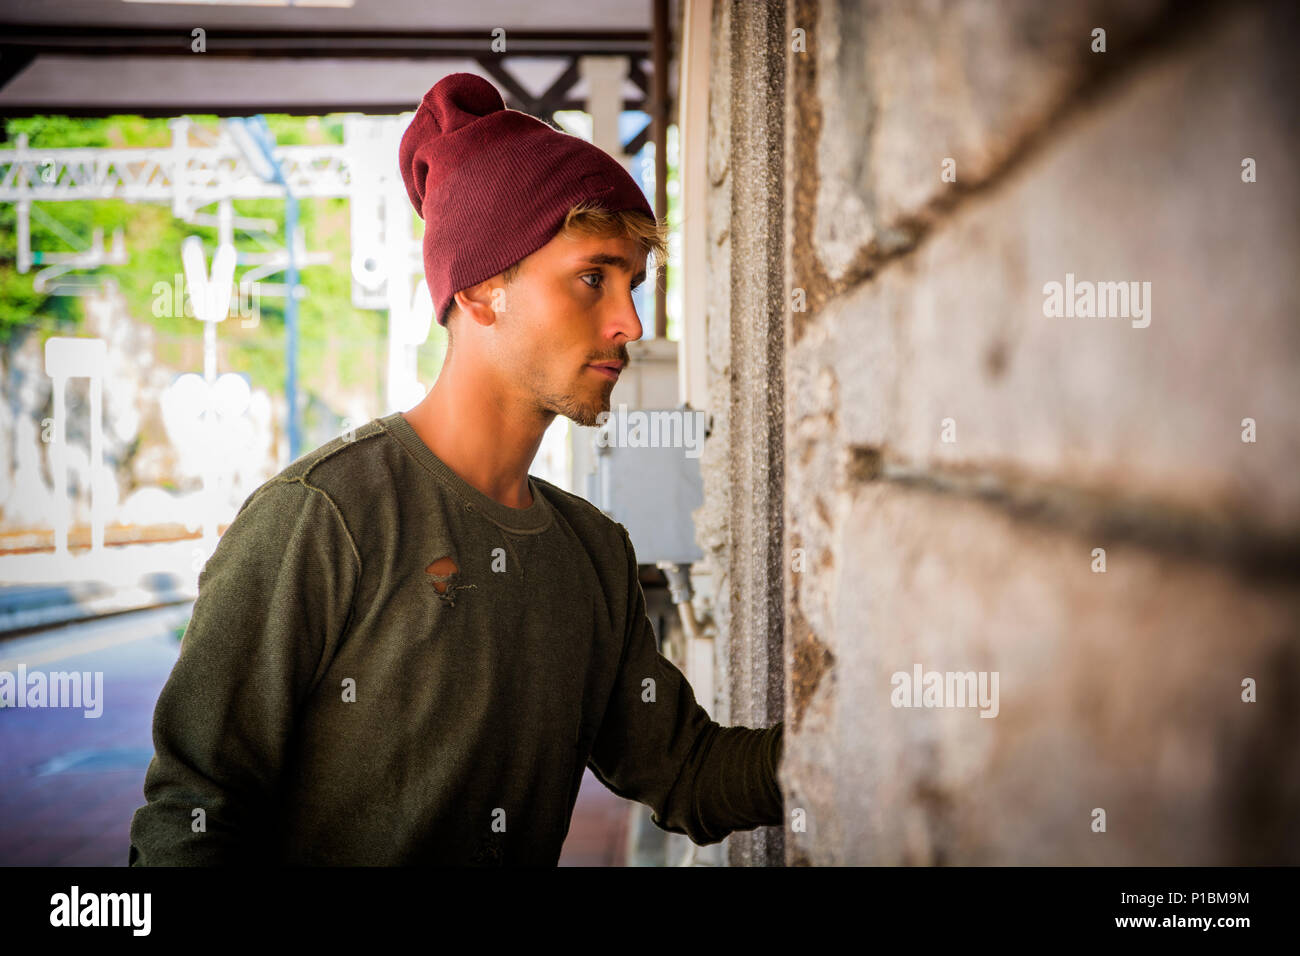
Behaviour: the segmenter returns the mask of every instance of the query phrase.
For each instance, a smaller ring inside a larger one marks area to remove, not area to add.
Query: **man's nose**
[[[619,332],[623,332],[629,341],[639,340],[643,333],[643,328],[636,310],[635,302],[630,290],[621,303],[610,334],[615,335]]]

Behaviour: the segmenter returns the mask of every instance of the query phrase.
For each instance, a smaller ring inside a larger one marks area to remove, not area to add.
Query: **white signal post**
[[[217,383],[216,364],[216,326],[228,316],[237,255],[233,244],[233,207],[230,199],[222,199],[218,205],[219,241],[210,272],[207,267],[201,240],[196,236],[187,237],[182,245],[182,260],[195,318],[204,323],[204,381],[207,387],[203,418],[203,426],[206,436],[203,474],[205,506],[203,524],[204,551],[210,555],[216,548],[217,492],[214,394]]]

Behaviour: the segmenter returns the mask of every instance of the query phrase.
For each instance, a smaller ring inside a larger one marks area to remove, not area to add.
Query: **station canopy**
[[[588,56],[627,57],[624,109],[644,110],[651,93],[652,59],[651,0],[456,0],[210,0],[164,3],[141,0],[0,0],[0,115],[66,114],[72,116],[290,113],[312,115],[340,112],[392,114],[414,110],[424,93],[443,76],[458,71],[479,73],[497,84],[508,106],[545,117],[561,109],[584,109],[588,93],[578,60]],[[676,23],[677,3],[670,4],[669,23]],[[676,79],[669,70],[670,103]]]

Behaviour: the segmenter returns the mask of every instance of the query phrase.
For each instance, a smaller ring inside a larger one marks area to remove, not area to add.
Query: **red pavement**
[[[630,813],[640,806],[615,795],[588,770],[584,774],[568,835],[561,853],[559,866],[626,866],[626,859]]]

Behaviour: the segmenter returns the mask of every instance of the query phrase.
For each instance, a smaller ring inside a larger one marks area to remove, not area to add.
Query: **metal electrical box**
[[[704,503],[699,458],[705,433],[705,413],[688,409],[627,410],[621,406],[594,433],[596,471],[587,475],[586,498],[628,529],[639,564],[655,564],[661,561],[687,565],[704,557],[696,541],[692,513]]]

